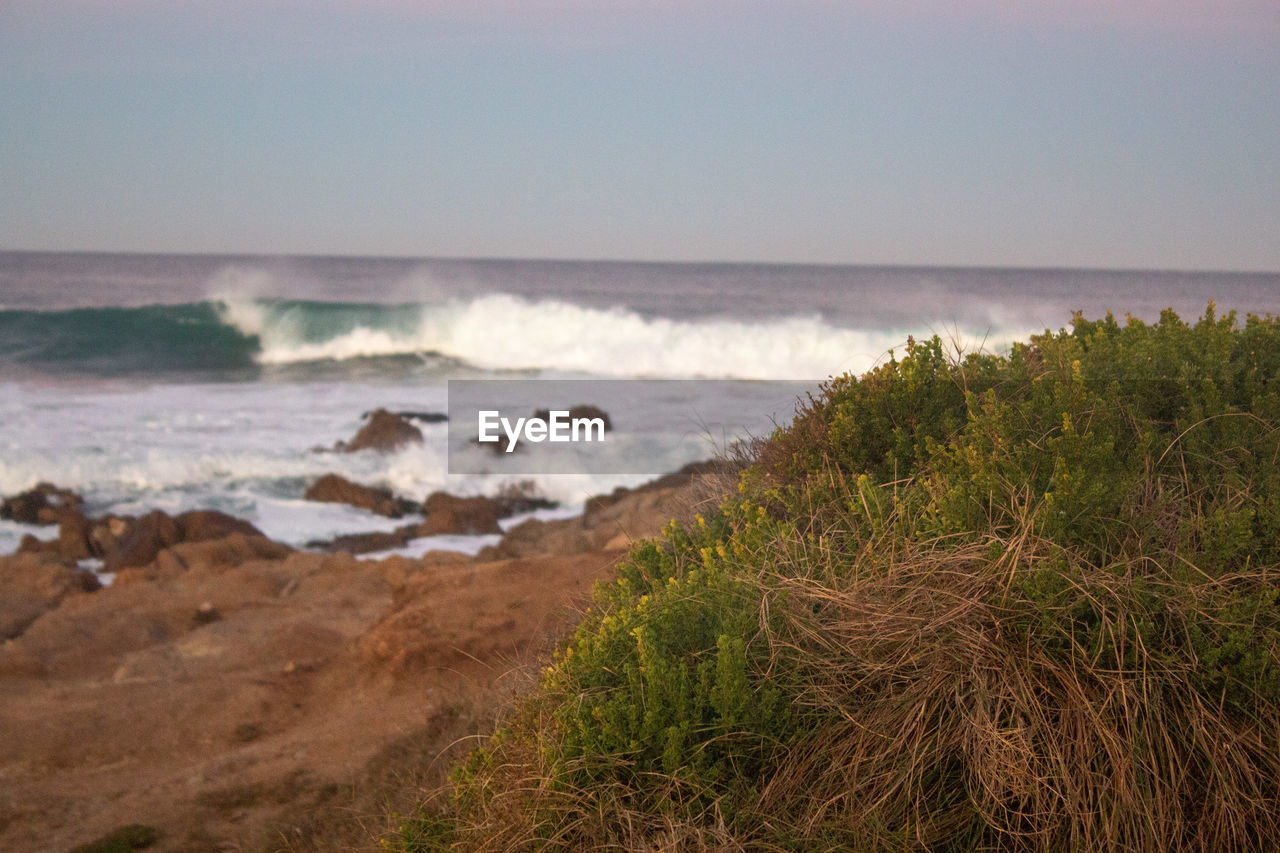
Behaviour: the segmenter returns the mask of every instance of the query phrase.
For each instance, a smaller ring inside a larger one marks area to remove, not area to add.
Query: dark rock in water
[[[406,418],[383,409],[377,409],[370,414],[367,422],[357,433],[350,442],[339,442],[335,449],[345,452],[355,452],[366,449],[388,452],[399,448],[407,444],[422,443],[423,439],[421,431]]]
[[[497,433],[497,441],[481,441],[478,433],[472,443],[476,444],[488,449],[496,455],[502,456],[508,453],[517,452],[525,445],[517,441],[509,451],[508,449],[512,443],[510,439],[506,433],[499,429]]]
[[[440,423],[449,421],[447,413],[433,412],[411,411],[398,411],[390,413],[397,417],[410,420],[414,420],[426,423]],[[370,418],[375,412],[364,412],[361,418]]]
[[[183,541],[200,541],[223,538],[237,533],[247,536],[263,536],[262,532],[255,526],[248,522],[215,510],[195,510],[178,515],[175,520],[180,530]]]
[[[344,551],[351,554],[360,554],[401,548],[418,535],[417,531],[418,525],[409,525],[390,532],[374,532],[342,535],[328,541],[315,541],[307,543],[307,547],[320,549],[331,552]]]
[[[145,566],[153,561],[161,551],[184,540],[182,531],[177,522],[165,513],[157,510],[146,515],[136,521],[126,535],[116,542],[112,550],[104,556],[104,570],[114,572],[124,568]]]
[[[418,507],[414,502],[395,497],[389,490],[364,486],[350,481],[336,474],[328,474],[323,476],[310,486],[303,495],[305,499],[320,502],[346,503],[391,518],[398,518],[417,511]]]
[[[549,509],[557,507],[558,503],[536,494],[534,482],[530,481],[523,481],[518,483],[504,486],[493,499],[498,505],[500,519],[529,512],[540,509]]]
[[[600,419],[603,423],[604,432],[612,431],[611,418],[605,411],[594,405],[585,404],[569,407],[568,412],[568,420],[585,419]],[[534,412],[533,418],[550,421],[551,409],[539,409]]]
[[[60,488],[50,483],[43,482],[36,485],[33,489],[5,499],[0,504],[0,519],[10,519],[21,523],[34,524],[51,524],[58,523],[63,515],[69,512],[78,513],[83,503],[82,497],[72,491]]]
[[[500,505],[492,499],[483,497],[461,498],[442,492],[435,492],[428,497],[422,506],[427,519],[418,527],[419,536],[447,534],[460,534],[473,535],[497,533],[502,532],[497,520],[501,517]]]

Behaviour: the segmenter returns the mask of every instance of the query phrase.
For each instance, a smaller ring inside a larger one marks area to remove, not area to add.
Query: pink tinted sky
[[[0,5],[0,249],[96,249],[1022,265],[1280,270],[1280,2],[1273,0],[867,2],[732,0],[471,0],[309,0],[176,3],[171,0],[12,1]]]

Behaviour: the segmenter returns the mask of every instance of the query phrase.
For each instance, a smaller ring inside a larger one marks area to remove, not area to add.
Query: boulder
[[[262,532],[249,522],[215,510],[196,510],[180,514],[175,520],[181,533],[182,542],[200,541],[223,538],[236,534],[252,537],[263,537]]]
[[[114,572],[124,568],[144,566],[152,562],[161,551],[183,540],[182,531],[176,521],[165,513],[158,510],[150,513],[137,520],[123,537],[119,539],[104,557],[104,570]]]
[[[49,561],[41,555],[29,553],[0,558],[0,588],[5,591],[0,597],[0,641],[8,640],[20,635],[36,618],[56,606],[68,595],[94,591],[101,586],[92,574],[61,561]]]
[[[612,431],[611,417],[605,411],[594,405],[584,404],[570,407],[567,411],[569,420],[584,419],[599,419],[603,421],[604,432]],[[533,417],[537,419],[550,420],[550,409],[539,409],[534,412]]]
[[[558,503],[538,495],[534,483],[528,480],[503,486],[494,498],[500,513],[500,517],[504,518],[529,512],[540,509],[548,509],[557,507]]]
[[[114,515],[108,515],[92,520],[89,535],[89,543],[92,554],[97,557],[104,557],[114,549],[120,540],[126,536],[135,522],[134,518]]]
[[[260,534],[248,534],[241,532],[233,532],[225,536],[180,542],[166,551],[183,570],[227,569],[254,560],[280,560],[293,553],[293,549],[286,545],[271,540]]]
[[[50,524],[57,523],[65,512],[79,512],[84,500],[76,493],[45,482],[36,485],[33,489],[5,499],[0,504],[0,519],[9,519],[26,524]]]
[[[306,543],[308,548],[314,548],[330,552],[346,552],[352,554],[360,554],[394,549],[404,547],[416,534],[417,525],[409,525],[390,532],[374,532],[340,535],[331,540],[323,541],[319,540]]]
[[[398,518],[417,510],[417,505],[411,501],[397,498],[388,490],[364,486],[352,482],[336,474],[327,474],[311,485],[304,494],[305,499],[320,502],[344,503],[391,518]]]
[[[407,418],[383,409],[378,409],[369,414],[367,422],[357,433],[350,442],[339,442],[335,449],[345,452],[354,452],[369,449],[385,452],[395,450],[407,444],[420,444],[423,440],[420,430]]]
[[[427,519],[418,527],[418,536],[446,534],[465,534],[470,535],[502,533],[498,520],[502,516],[500,504],[492,499],[483,497],[461,498],[442,492],[435,492],[428,497],[422,507]]]
[[[57,540],[44,541],[30,534],[24,534],[21,539],[17,548],[14,553],[19,554],[45,555],[51,557],[59,557],[59,544]]]
[[[497,546],[488,546],[480,551],[476,558],[482,561],[526,557],[542,554],[576,554],[593,550],[593,543],[581,517],[549,522],[536,519],[527,520],[509,530]]]
[[[58,550],[61,555],[72,560],[79,560],[94,556],[90,543],[91,521],[78,511],[67,511],[60,520],[59,525]]]
[[[717,505],[724,492],[717,479],[734,472],[728,463],[712,461],[689,464],[675,472],[633,489],[619,488],[612,493],[588,499],[582,516],[554,521],[528,520],[510,529],[498,545],[482,549],[476,558],[481,561],[525,557],[540,554],[573,554],[596,550],[627,548],[633,541],[658,535],[672,518],[681,518],[687,521],[704,501],[711,506]]]
[[[59,534],[57,538],[46,541],[39,540],[29,534],[24,535],[16,553],[33,553],[54,555],[72,562],[88,558],[96,554],[90,544],[90,534],[93,522],[78,511],[68,508],[61,511],[59,522]]]

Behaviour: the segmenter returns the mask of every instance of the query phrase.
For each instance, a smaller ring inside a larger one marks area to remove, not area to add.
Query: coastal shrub
[[[1075,317],[1070,328],[1035,336],[1002,355],[951,355],[937,339],[915,343],[863,377],[839,377],[803,404],[793,425],[775,434],[715,513],[634,548],[542,676],[541,686],[403,829],[408,850],[520,848],[970,850],[1150,849],[1245,850],[1280,848],[1280,321],[1217,315],[1213,304],[1193,325],[1166,311],[1157,323]]]

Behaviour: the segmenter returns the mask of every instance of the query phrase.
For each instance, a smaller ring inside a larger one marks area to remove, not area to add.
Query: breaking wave
[[[502,293],[440,304],[405,303],[397,305],[261,299],[222,299],[183,304],[42,311],[0,310],[0,365],[44,372],[86,372],[98,374],[231,372],[260,370],[274,366],[362,361],[436,357],[487,370],[548,370],[617,377],[781,379],[813,379],[850,370],[865,370],[908,336],[930,330],[878,330],[839,328],[815,316],[793,316],[758,322],[725,318],[678,319],[644,316],[624,308],[596,309],[554,299],[533,301]]]

